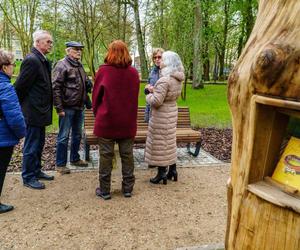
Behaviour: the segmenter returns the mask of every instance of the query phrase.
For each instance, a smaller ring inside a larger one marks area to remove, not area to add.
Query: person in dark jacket
[[[162,55],[164,51],[162,48],[154,48],[152,54],[152,58],[154,65],[151,71],[148,79],[148,83],[145,87],[144,91],[145,95],[149,94],[150,93],[150,89],[153,90],[153,87],[160,77],[160,64],[162,56]],[[150,117],[150,112],[151,108],[150,104],[146,103],[145,114],[145,122],[147,122],[148,124]]]
[[[15,65],[13,61],[14,57],[13,57],[12,53],[2,50],[0,50],[0,198],[7,169],[13,153],[13,149],[16,144],[18,144],[19,140],[25,136],[26,128],[24,119],[18,100],[14,87],[11,84],[10,79],[13,73],[13,70]],[[13,206],[0,203],[0,213],[8,212],[13,209]]]
[[[122,186],[122,191],[125,197],[131,197],[135,180],[134,172],[133,149],[134,138],[136,134],[137,126],[138,95],[139,93],[139,78],[137,70],[131,66],[132,60],[129,54],[127,46],[123,41],[117,40],[109,44],[108,52],[104,60],[105,64],[101,65],[96,75],[92,99],[92,105],[95,118],[94,133],[98,138],[100,158],[99,169],[99,175],[100,187],[96,189],[96,195],[106,200],[111,198],[110,192],[111,180],[112,162],[114,154],[114,144],[118,142],[120,155],[122,162],[122,173],[123,177]]]
[[[52,123],[52,97],[51,74],[51,66],[45,55],[50,52],[53,44],[52,38],[48,31],[39,30],[33,33],[34,46],[31,51],[31,53],[26,56],[21,65],[20,73],[15,83],[15,87],[22,109],[25,118],[26,126],[26,134],[23,151],[22,176],[24,186],[36,189],[44,189],[45,187],[44,183],[40,182],[39,179],[52,180],[55,178],[41,171],[42,166],[41,161],[42,154],[45,141],[45,127]]]
[[[56,170],[62,174],[70,174],[70,169],[66,167],[69,136],[71,129],[72,131],[70,161],[72,165],[86,167],[88,164],[84,161],[80,159],[79,151],[82,132],[83,114],[84,106],[88,99],[86,87],[88,83],[88,77],[80,61],[82,53],[84,47],[80,42],[66,42],[66,47],[67,56],[58,62],[53,70],[52,78],[53,90],[53,98],[55,107],[59,117],[59,133],[57,138],[56,159]]]

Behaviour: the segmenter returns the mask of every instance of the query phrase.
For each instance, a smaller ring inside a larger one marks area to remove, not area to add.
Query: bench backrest
[[[187,107],[178,107],[178,115],[177,128],[190,128],[191,126],[189,108]],[[94,116],[92,110],[85,110],[84,126],[86,130],[93,130],[94,126]],[[138,107],[138,113],[137,122],[138,130],[146,130],[148,125],[147,124],[144,120],[145,107]]]

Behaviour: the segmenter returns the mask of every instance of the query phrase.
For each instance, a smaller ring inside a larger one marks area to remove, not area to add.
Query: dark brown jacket
[[[52,74],[53,96],[53,102],[57,112],[62,112],[66,108],[70,108],[78,110],[83,110],[86,99],[87,98],[86,87],[87,76],[85,72],[81,63],[72,59],[67,56],[58,62],[53,70]]]

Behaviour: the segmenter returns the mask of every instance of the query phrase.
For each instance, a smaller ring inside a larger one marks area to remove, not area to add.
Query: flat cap
[[[69,41],[71,42],[66,42],[65,44],[67,48],[70,47],[80,48],[84,48],[84,47],[81,43],[74,41]]]

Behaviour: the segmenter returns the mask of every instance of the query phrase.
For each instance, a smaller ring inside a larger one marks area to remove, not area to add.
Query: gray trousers
[[[99,174],[100,190],[105,193],[110,192],[111,182],[112,162],[114,154],[114,147],[115,143],[118,143],[122,166],[122,192],[132,192],[135,181],[134,171],[133,148],[133,138],[123,139],[116,139],[98,138],[99,149],[100,159],[99,170]]]

